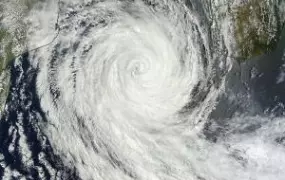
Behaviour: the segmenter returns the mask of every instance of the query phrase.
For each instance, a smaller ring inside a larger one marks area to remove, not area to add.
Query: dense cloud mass
[[[235,53],[231,45],[232,37],[231,20],[225,18],[219,26],[213,27],[209,19],[208,4],[193,0],[186,1],[178,0],[153,1],[149,0],[121,1],[110,0],[104,1],[74,1],[63,0],[39,4],[27,19],[31,25],[28,42],[30,49],[41,47],[25,54],[16,60],[12,68],[12,83],[5,114],[0,125],[0,135],[12,137],[7,140],[0,137],[1,166],[0,173],[4,178],[49,179],[81,179],[112,180],[116,179],[167,180],[242,180],[249,179],[256,180],[281,179],[285,176],[284,117],[279,113],[283,111],[279,101],[272,103],[267,107],[260,103],[258,93],[255,93],[255,77],[248,78],[233,57]],[[253,64],[244,64],[244,69],[250,68]],[[279,85],[284,82],[276,77]],[[277,52],[274,57],[282,59]],[[275,72],[280,76],[282,69]],[[13,157],[19,157],[13,162]]]

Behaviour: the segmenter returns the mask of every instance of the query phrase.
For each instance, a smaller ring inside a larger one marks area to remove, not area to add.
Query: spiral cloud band
[[[258,142],[254,133],[248,138],[233,133],[216,143],[212,143],[204,137],[202,128],[215,104],[218,95],[222,93],[224,78],[220,78],[217,86],[213,85],[217,69],[223,67],[227,71],[226,65],[217,66],[217,57],[211,51],[208,28],[203,20],[196,1],[188,4],[181,0],[154,1],[150,0],[120,1],[109,0],[105,1],[69,1],[59,1],[60,11],[58,25],[60,32],[57,38],[49,45],[34,52],[34,59],[38,60],[39,71],[37,79],[37,92],[48,121],[41,124],[41,128],[50,140],[52,146],[63,159],[65,164],[76,169],[82,179],[110,180],[119,179],[165,179],[169,180],[202,179],[255,179],[281,178],[285,171],[283,167],[277,167],[280,162],[285,163],[284,151],[280,148],[275,150],[277,156],[268,159],[266,165],[264,154],[273,152],[272,146],[262,141]],[[39,29],[31,39],[30,46],[39,41],[44,31]],[[255,132],[266,139],[269,131],[260,130]],[[50,7],[44,10],[48,12],[54,11],[56,3],[51,3]],[[264,151],[254,155],[256,144]],[[275,129],[278,123],[265,126],[269,129]],[[43,29],[52,29],[47,25],[42,23]],[[44,16],[43,11],[37,12],[40,18]],[[274,164],[278,154],[280,158],[278,164]],[[236,124],[242,123],[243,119],[236,119]],[[269,168],[274,171],[263,171]],[[275,122],[282,122],[279,118]],[[46,34],[52,34],[49,30]],[[278,124],[283,127],[284,123]]]

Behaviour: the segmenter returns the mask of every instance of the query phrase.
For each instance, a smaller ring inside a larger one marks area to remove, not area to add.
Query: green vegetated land
[[[8,94],[9,84],[9,71],[7,67],[10,61],[12,61],[15,57],[12,51],[13,46],[12,35],[6,30],[2,28],[0,28],[0,82],[0,117],[1,115],[2,109],[3,111],[5,101]]]
[[[5,0],[0,3],[0,117],[1,117],[8,93],[10,85],[10,75],[9,64],[14,60],[17,55],[21,54],[21,51],[24,51],[26,46],[26,25],[22,20],[38,1],[39,0],[24,0],[20,1],[12,0]],[[2,20],[9,15],[15,16],[13,19],[16,21],[10,22],[18,28],[9,29],[9,25],[5,24],[6,25],[2,24]],[[4,8],[7,6],[12,6],[17,13],[8,12],[8,8]]]
[[[242,61],[246,60],[253,57],[272,52],[276,47],[279,40],[282,28],[282,24],[278,12],[278,5],[271,3],[267,0],[249,0],[245,3],[244,3],[233,9],[233,14],[235,22],[235,33],[240,59]]]
[[[27,7],[28,10],[32,9],[32,8],[34,5],[38,0],[23,0],[23,4]]]
[[[12,51],[13,45],[11,34],[6,30],[2,28],[3,29],[0,29],[0,63],[0,73],[1,75],[2,71],[6,69],[9,62],[10,61],[14,59],[15,57]]]
[[[0,15],[0,75],[2,71],[6,69],[9,62],[15,58],[15,55],[13,50],[16,46],[20,45],[20,49],[24,50],[26,38],[26,24],[22,21],[23,17],[27,15],[27,14],[38,1],[39,0],[24,0],[20,1],[10,0],[6,2],[3,2],[9,5],[11,2],[11,6],[15,6],[16,3],[15,11],[19,10],[20,12],[15,14],[19,14],[20,17],[15,17],[15,22],[11,22],[17,25],[17,29],[13,30],[2,27],[1,26],[1,21],[4,17]],[[5,11],[5,8],[3,4],[0,4],[0,10]],[[17,53],[21,55],[21,52]],[[21,8],[18,7],[20,6]]]

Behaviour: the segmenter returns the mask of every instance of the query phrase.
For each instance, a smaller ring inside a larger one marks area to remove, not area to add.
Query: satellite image
[[[285,0],[0,0],[0,180],[285,180]]]

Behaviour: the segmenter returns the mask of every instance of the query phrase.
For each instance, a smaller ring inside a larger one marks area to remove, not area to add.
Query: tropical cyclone
[[[37,79],[38,94],[41,98],[43,109],[47,112],[50,123],[54,125],[46,129],[46,133],[50,136],[55,147],[62,153],[68,156],[67,161],[76,166],[83,177],[97,179],[127,179],[133,177],[148,179],[176,178],[183,179],[194,172],[189,171],[191,165],[187,163],[187,149],[184,144],[181,150],[183,132],[187,134],[188,124],[194,124],[190,118],[183,122],[178,113],[191,99],[191,91],[198,83],[203,84],[207,79],[207,67],[203,64],[197,43],[197,33],[202,30],[184,4],[169,1],[153,7],[139,1],[134,2],[106,1],[71,10],[69,15],[59,21],[61,32],[54,45],[43,54],[45,59],[40,64],[40,72]]]
[[[58,25],[60,32],[57,38],[48,46],[38,50],[32,58],[39,61],[39,73],[37,79],[37,92],[48,121],[41,124],[42,131],[46,134],[57,154],[64,159],[65,166],[75,167],[82,179],[102,179],[106,180],[121,179],[247,179],[263,179],[284,177],[284,168],[273,164],[277,156],[268,159],[268,164],[264,164],[266,153],[274,154],[271,145],[257,141],[256,136],[251,136],[247,139],[242,135],[230,134],[215,144],[205,139],[202,129],[215,105],[218,96],[223,90],[224,77],[216,78],[219,69],[225,73],[229,69],[225,64],[217,66],[217,55],[212,52],[207,23],[202,22],[200,10],[188,7],[183,1],[170,1],[96,1],[76,2],[60,1],[61,9]],[[283,149],[277,148],[281,163],[285,162]],[[266,152],[253,153],[255,143]],[[257,134],[262,134],[266,140],[269,131],[260,130]],[[39,36],[36,35],[29,40],[40,39],[43,33],[39,30]],[[266,125],[270,129],[275,129],[278,123]],[[243,123],[240,118],[234,122]],[[273,171],[263,171],[269,168]],[[245,151],[244,146],[250,151]]]

